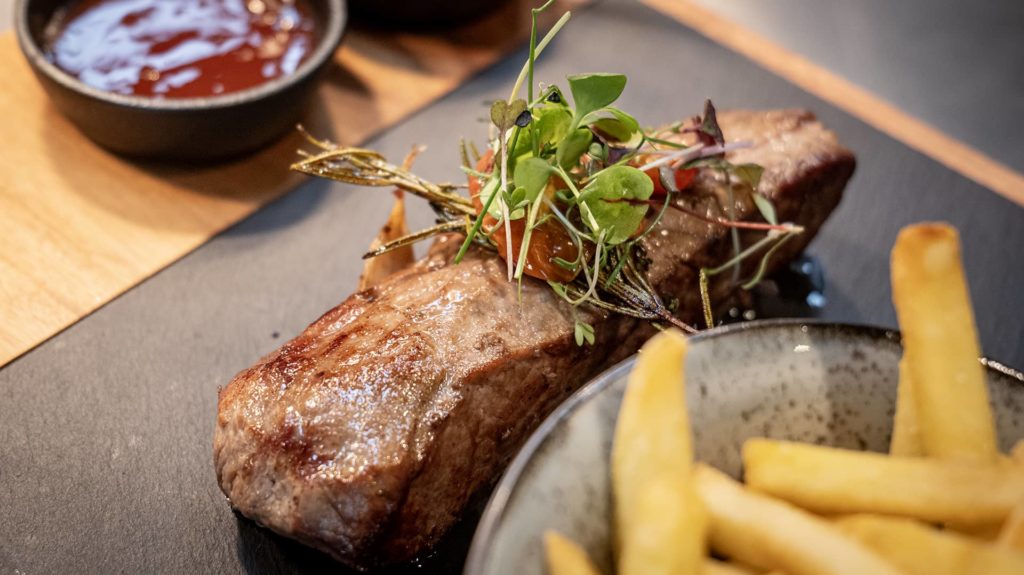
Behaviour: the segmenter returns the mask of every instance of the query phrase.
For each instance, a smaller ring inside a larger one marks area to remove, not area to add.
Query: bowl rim
[[[215,96],[183,98],[159,98],[118,94],[90,86],[61,69],[51,62],[31,32],[29,25],[30,8],[34,0],[15,0],[15,31],[19,46],[31,66],[64,88],[102,102],[122,107],[161,112],[185,112],[222,109],[247,104],[272,96],[308,79],[333,57],[348,27],[347,0],[323,0],[328,18],[314,52],[292,73],[246,89]]]
[[[573,394],[555,409],[530,436],[517,453],[497,484],[487,504],[472,538],[464,569],[463,575],[481,575],[498,526],[505,515],[513,492],[528,464],[556,427],[569,417],[581,406],[602,392],[631,369],[636,357],[635,353],[598,375]],[[901,346],[901,335],[899,330],[864,324],[838,322],[813,318],[781,318],[735,323],[714,328],[687,337],[694,342],[714,339],[740,332],[797,327],[820,332],[837,331],[855,334],[874,340],[882,339]],[[1024,373],[995,360],[984,357],[978,359],[988,369],[1024,385]]]

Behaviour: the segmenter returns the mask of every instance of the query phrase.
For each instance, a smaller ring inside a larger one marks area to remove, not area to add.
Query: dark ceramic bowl
[[[56,11],[74,0],[16,0],[15,24],[19,44],[34,72],[56,107],[88,137],[114,152],[135,157],[182,160],[209,160],[238,155],[259,148],[293,128],[314,95],[318,81],[341,41],[347,20],[345,0],[308,0],[317,22],[319,42],[313,53],[294,73],[249,89],[218,96],[201,98],[163,99],[115,94],[91,87],[56,67],[44,53],[45,29]]]

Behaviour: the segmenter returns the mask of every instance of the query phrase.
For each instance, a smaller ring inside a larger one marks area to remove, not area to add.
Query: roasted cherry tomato
[[[578,274],[555,263],[555,258],[560,258],[566,261],[575,261],[578,256],[578,251],[574,243],[560,223],[553,219],[548,219],[533,229],[523,274],[539,279],[566,283],[573,280]],[[513,264],[517,264],[523,236],[525,230],[526,218],[511,221],[512,250]],[[489,236],[494,240],[499,255],[504,258],[508,254],[504,223]],[[475,208],[479,211],[483,208],[480,197],[481,183],[478,178],[469,175],[468,180],[469,191]],[[489,150],[477,163],[477,170],[483,173],[489,172],[493,166],[493,154]],[[489,215],[485,215],[481,232],[493,229],[498,220]]]
[[[695,168],[679,169],[674,170],[674,177],[677,190],[681,191],[690,186],[697,172]],[[651,168],[645,172],[651,179],[654,185],[653,192],[653,197],[664,196],[667,192],[662,183],[658,168]]]

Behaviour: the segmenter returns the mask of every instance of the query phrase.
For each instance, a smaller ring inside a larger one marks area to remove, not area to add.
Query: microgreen
[[[588,306],[693,331],[674,316],[679,301],[672,298],[667,306],[646,278],[648,260],[641,240],[658,227],[669,208],[727,230],[734,247],[732,258],[718,266],[699,268],[699,288],[706,325],[715,321],[710,299],[710,278],[733,269],[732,287],[749,289],[767,273],[771,257],[801,228],[780,222],[772,202],[758,191],[764,169],[754,164],[731,165],[725,154],[750,143],[725,141],[712,101],[706,101],[702,116],[654,131],[642,129],[636,118],[614,105],[626,88],[627,78],[620,74],[594,73],[566,76],[571,103],[558,85],[541,83],[535,98],[535,61],[569,19],[566,12],[538,42],[536,17],[552,4],[552,0],[533,10],[529,54],[508,98],[490,103],[491,135],[486,163],[473,142],[459,141],[461,168],[469,177],[479,196],[466,199],[454,184],[433,184],[388,163],[376,152],[342,147],[306,136],[320,152],[304,155],[292,168],[306,173],[362,185],[398,187],[428,200],[437,215],[437,225],[388,243],[365,255],[371,257],[440,233],[464,232],[466,236],[454,261],[459,263],[472,245],[503,252],[509,280],[523,281],[524,276],[561,278],[547,283],[554,294],[572,306],[573,338],[579,346],[595,344],[595,328],[577,308]],[[683,200],[697,171],[719,171],[727,194],[720,207],[725,217],[691,210]],[[576,256],[561,257],[546,244],[534,245],[534,238],[560,237],[569,240]],[[746,193],[765,222],[736,220],[736,205],[748,205]],[[757,255],[761,258],[750,277],[740,282],[741,263]],[[766,236],[745,247],[741,244],[740,229]],[[547,277],[535,267],[547,262],[559,274]],[[513,239],[518,240],[518,258],[513,258]],[[656,198],[653,177],[661,184]],[[526,99],[518,97],[525,81]],[[546,234],[534,233],[544,225]]]
[[[557,162],[563,168],[569,170],[578,164],[580,158],[589,148],[593,138],[592,132],[586,128],[577,128],[566,135],[558,145],[557,150]]]
[[[595,332],[593,326],[579,319],[577,319],[574,324],[574,336],[576,344],[581,347],[585,344],[593,345],[595,341]]]
[[[593,73],[589,74],[573,75],[567,78],[573,98],[575,110],[574,126],[582,125],[584,117],[611,104],[622,94],[626,84],[626,76],[619,74]]]
[[[524,190],[525,198],[528,202],[533,202],[546,187],[549,179],[552,173],[552,167],[548,162],[540,158],[533,157],[529,157],[517,163],[513,179],[516,187]]]
[[[590,210],[597,224],[591,228],[594,233],[607,230],[606,240],[609,245],[617,245],[629,239],[638,229],[648,210],[646,203],[638,205],[621,200],[647,200],[653,192],[653,183],[649,177],[635,168],[627,166],[615,166],[606,169],[595,175],[583,190],[580,199]]]

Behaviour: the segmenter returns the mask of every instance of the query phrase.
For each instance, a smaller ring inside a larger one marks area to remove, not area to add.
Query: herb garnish
[[[575,309],[586,305],[656,322],[672,324],[691,332],[696,330],[678,320],[646,280],[646,264],[638,242],[658,225],[667,209],[675,209],[704,221],[729,228],[734,248],[733,257],[721,266],[699,270],[699,284],[706,326],[715,323],[708,292],[709,278],[732,269],[734,283],[747,290],[761,280],[771,257],[793,235],[803,232],[799,226],[778,222],[773,204],[757,190],[764,169],[754,164],[733,165],[724,158],[727,152],[750,144],[726,141],[709,99],[702,114],[688,125],[677,123],[654,133],[642,129],[634,117],[613,105],[627,86],[627,78],[620,74],[594,73],[568,76],[572,105],[557,85],[541,86],[539,95],[534,95],[534,65],[537,58],[571,16],[567,12],[538,43],[537,16],[552,4],[552,0],[533,10],[529,56],[508,99],[495,101],[489,110],[493,136],[484,155],[460,141],[462,167],[470,179],[470,198],[458,193],[459,185],[429,183],[368,150],[341,147],[306,136],[321,151],[305,156],[291,168],[313,175],[361,185],[397,187],[428,200],[437,217],[437,225],[388,243],[363,257],[372,257],[441,233],[464,232],[466,237],[454,261],[461,261],[472,244],[495,250],[506,261],[508,280],[521,282],[524,275],[547,281],[553,292],[573,306],[574,337],[578,345],[594,344],[594,330]],[[729,195],[728,218],[716,218],[690,211],[676,201],[701,169],[720,172]],[[734,211],[734,187],[749,194],[766,223],[736,221]],[[762,259],[753,277],[740,281],[740,263],[760,253]],[[739,229],[767,231],[765,237],[744,249],[740,243]],[[696,135],[697,143],[686,147],[672,138],[686,132]],[[518,97],[524,82],[528,85],[526,99]]]

